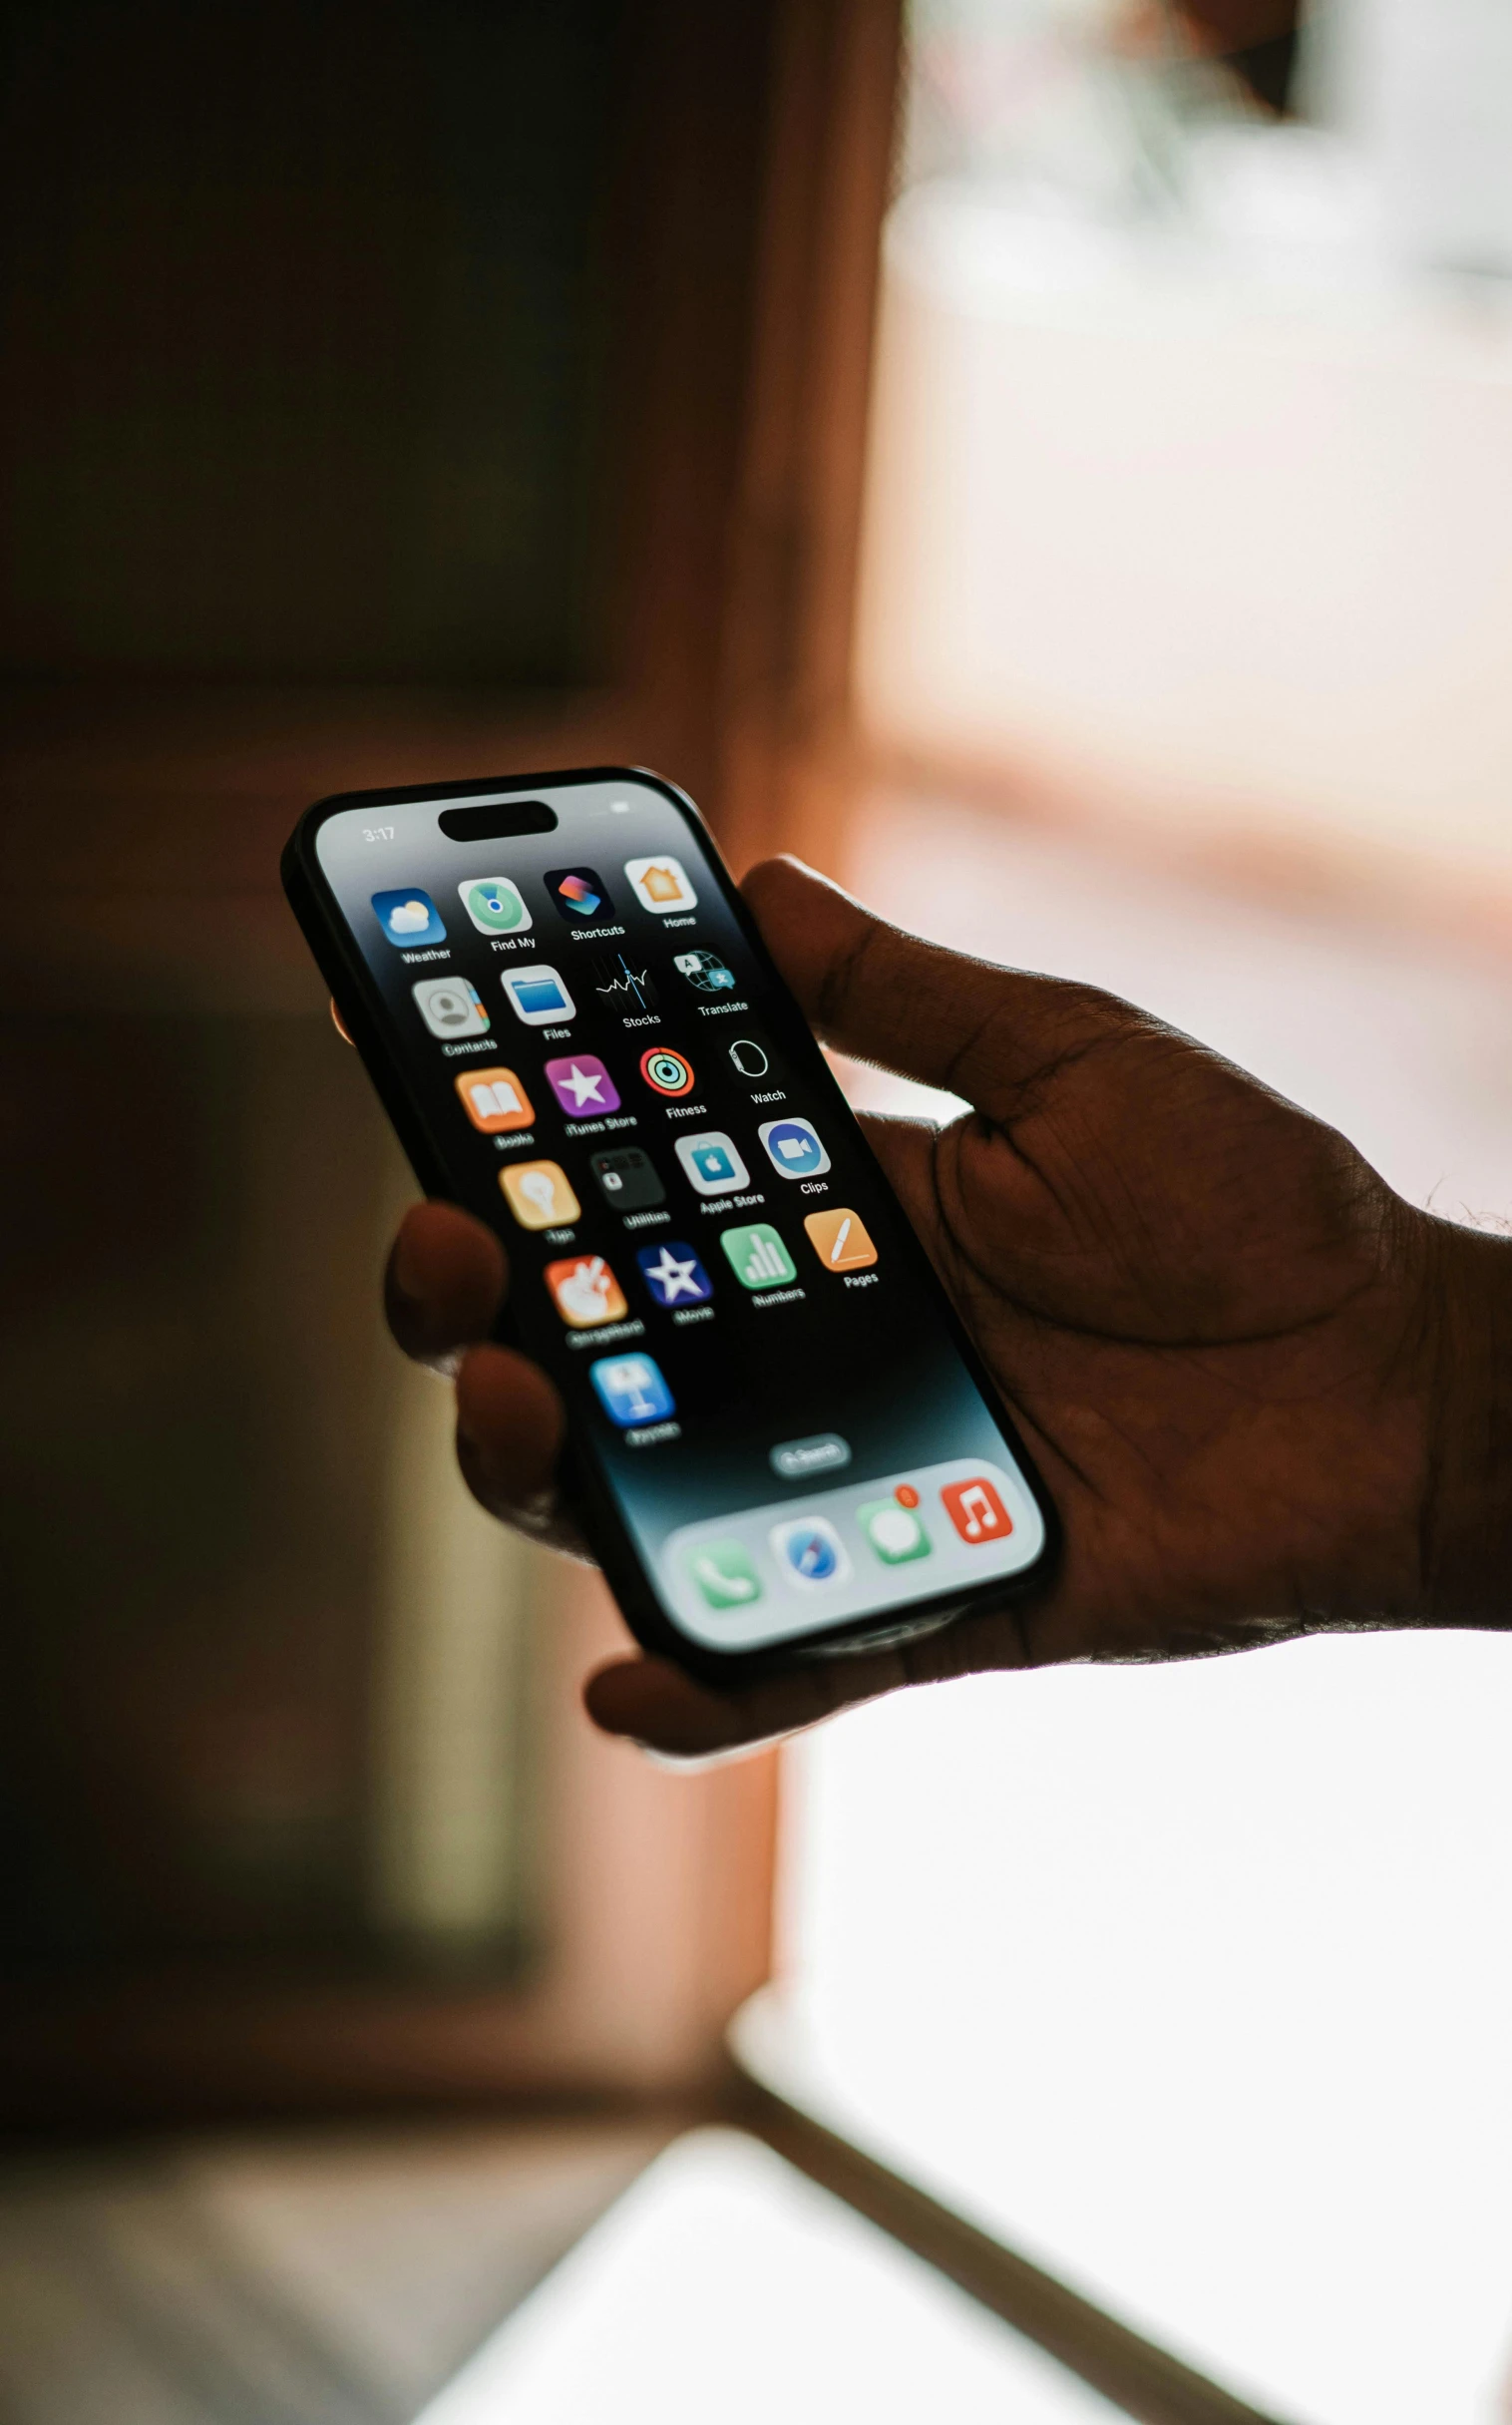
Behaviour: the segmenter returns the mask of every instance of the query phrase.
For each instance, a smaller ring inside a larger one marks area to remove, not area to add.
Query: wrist
[[[1512,1241],[1426,1217],[1427,1257],[1423,1283],[1432,1343],[1420,1554],[1424,1624],[1512,1629]]]

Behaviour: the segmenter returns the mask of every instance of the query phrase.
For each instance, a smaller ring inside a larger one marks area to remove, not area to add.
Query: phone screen
[[[387,1037],[449,1193],[501,1230],[512,1260],[511,1306],[522,1344],[560,1384],[667,1623],[702,1650],[745,1653],[816,1638],[1023,1572],[1045,1548],[1045,1522],[1001,1421],[957,1345],[915,1239],[794,1002],[751,943],[695,820],[652,782],[614,772],[516,790],[334,808],[315,829],[314,854],[385,1007]],[[440,818],[530,799],[553,815],[552,829],[483,842],[449,836]]]

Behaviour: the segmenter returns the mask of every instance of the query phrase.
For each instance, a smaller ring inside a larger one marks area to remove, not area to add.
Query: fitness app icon
[[[533,926],[532,916],[517,886],[506,877],[489,879],[468,879],[459,884],[459,895],[474,927],[485,934],[500,935],[523,933]]]
[[[693,1090],[696,1081],[692,1063],[682,1054],[663,1045],[647,1049],[641,1056],[640,1066],[642,1077],[651,1088],[664,1096],[684,1097]]]
[[[406,948],[443,942],[446,938],[445,927],[429,894],[418,888],[382,891],[371,897],[371,906],[387,939],[397,947]]]

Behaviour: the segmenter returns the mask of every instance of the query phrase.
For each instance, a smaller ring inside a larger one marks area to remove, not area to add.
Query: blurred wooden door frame
[[[683,782],[706,810],[736,866],[789,843],[822,855],[843,743],[879,237],[892,169],[901,0],[657,0],[639,12],[626,160],[621,364],[626,386],[612,662],[595,691],[535,700],[492,689],[47,680],[8,684],[0,795],[11,883],[33,913],[0,991],[69,994],[86,962],[97,1006],[119,979],[144,1000],[220,1009],[287,1009],[315,1001],[313,978],[275,885],[278,848],[303,802],[330,789],[563,764],[645,762]],[[708,1777],[670,1778],[591,1736],[575,1705],[575,1677],[624,1638],[597,1580],[580,1572],[567,1589],[551,1656],[550,1959],[520,1990],[229,1983],[213,1973],[9,1993],[0,2007],[0,2121],[18,2123],[547,2093],[695,2094],[720,2074],[724,2023],[768,1971],[778,1792],[772,1755]]]

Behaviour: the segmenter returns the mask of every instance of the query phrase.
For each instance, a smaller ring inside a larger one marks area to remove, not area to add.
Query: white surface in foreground
[[[1116,2412],[945,2281],[757,2143],[731,2131],[702,2131],[679,2142],[655,2163],[418,2421],[420,2425],[572,2425],[600,2416],[625,2425],[826,2425],[863,2415],[873,2425],[948,2418],[952,2425],[1111,2425]]]

